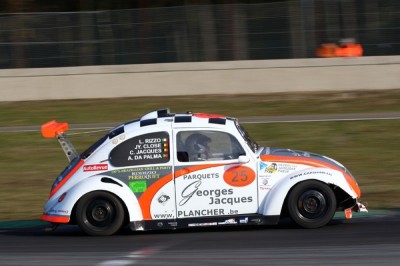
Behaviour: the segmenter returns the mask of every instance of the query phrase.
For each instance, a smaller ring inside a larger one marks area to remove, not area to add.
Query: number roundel
[[[244,166],[238,166],[236,167],[232,167],[225,171],[224,175],[223,176],[225,182],[230,185],[236,187],[243,187],[248,185],[252,183],[255,179],[255,173],[251,168]]]

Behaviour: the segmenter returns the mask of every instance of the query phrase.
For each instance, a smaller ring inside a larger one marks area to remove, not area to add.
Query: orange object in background
[[[323,44],[317,49],[316,53],[318,57],[330,58],[335,57],[358,57],[363,55],[363,50],[362,46],[354,41],[354,39],[343,39],[339,41],[339,45],[338,45],[334,43],[327,43]]]
[[[332,43],[325,43],[327,44],[322,44],[317,50],[317,56],[326,58],[335,57],[336,57],[336,50],[338,47],[336,44]]]
[[[346,43],[336,49],[336,55],[339,57],[358,57],[363,55],[363,50],[361,45],[360,44],[352,43]]]

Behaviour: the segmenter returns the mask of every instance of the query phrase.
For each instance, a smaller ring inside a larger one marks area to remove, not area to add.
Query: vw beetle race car
[[[42,135],[47,138],[57,138],[70,162],[54,182],[41,219],[55,224],[77,224],[88,235],[113,235],[123,226],[128,224],[132,230],[170,229],[192,227],[277,224],[281,216],[288,216],[299,226],[305,228],[316,228],[326,225],[338,210],[344,211],[349,219],[353,211],[367,211],[360,201],[361,192],[356,180],[344,166],[330,158],[312,153],[287,149],[259,147],[239,124],[237,119],[214,114],[196,113],[171,114],[167,108],[148,113],[139,119],[125,123],[115,128],[79,155],[64,132],[68,130],[68,124],[51,121],[42,126]]]

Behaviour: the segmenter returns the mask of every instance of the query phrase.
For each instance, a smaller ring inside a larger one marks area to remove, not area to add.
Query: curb
[[[39,220],[29,220],[25,221],[0,221],[0,229],[21,229],[28,228],[39,227],[49,225],[49,224],[50,223]]]

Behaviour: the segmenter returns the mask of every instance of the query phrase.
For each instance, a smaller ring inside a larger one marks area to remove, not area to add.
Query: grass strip
[[[121,123],[137,118],[150,111],[168,107],[173,112],[184,112],[188,111],[214,113],[235,117],[271,116],[290,115],[327,114],[400,112],[400,89],[398,90],[332,92],[318,93],[314,92],[304,93],[283,93],[240,95],[210,95],[188,96],[158,97],[120,98],[102,99],[63,100],[43,101],[9,102],[0,102],[0,127],[13,126],[23,126],[40,125],[50,120],[66,121],[72,124],[109,123]]]
[[[362,188],[362,197],[371,209],[396,208],[400,205],[400,166],[397,161],[400,156],[400,142],[398,138],[400,130],[400,120],[382,120],[378,121],[309,122],[303,123],[246,124],[245,128],[261,145],[266,146],[297,149],[323,154],[333,158],[344,164],[356,178]],[[16,220],[37,219],[41,215],[43,206],[48,196],[51,185],[56,177],[67,164],[67,160],[56,140],[43,139],[38,132],[27,132],[23,133],[0,133],[0,167],[1,171],[0,182],[0,220]],[[82,151],[96,140],[103,134],[99,132],[93,135],[78,135],[71,139],[78,151]]]

